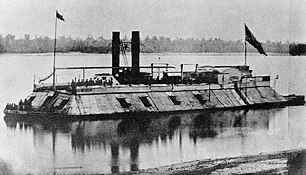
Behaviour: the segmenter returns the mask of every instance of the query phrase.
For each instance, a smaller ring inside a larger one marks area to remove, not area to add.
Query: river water
[[[40,121],[27,121],[3,120],[4,114],[0,112],[0,174],[77,174],[96,174],[120,172],[142,169],[201,159],[226,157],[284,150],[295,148],[306,148],[306,110],[304,106],[256,110],[243,110],[191,113],[157,116],[150,118],[142,116],[136,120],[126,115],[126,119],[114,120],[69,122],[44,120]],[[0,110],[2,110],[8,102],[18,102],[21,98],[25,98],[32,91],[35,74],[37,79],[46,76],[52,72],[53,54],[2,54],[0,58]],[[248,56],[248,64],[253,70],[253,75],[271,75],[271,86],[275,86],[276,91],[282,94],[294,93],[306,95],[306,57],[294,57],[274,55],[265,57],[256,54]],[[141,65],[148,65],[152,62],[157,63],[167,63],[178,67],[182,63],[190,63],[202,65],[238,65],[244,64],[244,55],[184,54],[162,54],[158,55],[146,54],[141,56]],[[111,66],[111,55],[87,54],[72,53],[70,54],[58,54],[56,61],[57,67],[78,66]],[[57,81],[62,82],[70,81],[74,77],[78,78],[82,76],[82,70],[58,72]],[[86,71],[86,77],[90,77],[101,70]],[[194,65],[184,67],[188,69],[194,69]],[[274,84],[274,79],[279,74],[279,78]],[[124,65],[126,61],[122,59],[120,65]],[[130,63],[130,57],[127,57],[127,62]]]

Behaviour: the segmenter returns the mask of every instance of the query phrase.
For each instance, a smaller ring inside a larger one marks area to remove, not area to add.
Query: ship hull
[[[37,121],[41,120],[45,121],[50,119],[59,120],[57,119],[64,120],[74,121],[83,120],[100,120],[119,119],[139,117],[158,117],[162,115],[180,114],[184,113],[207,112],[223,111],[232,110],[238,110],[245,109],[243,110],[254,109],[264,109],[281,108],[291,105],[287,102],[275,102],[271,103],[256,104],[241,106],[212,108],[206,109],[208,108],[202,109],[190,110],[168,111],[156,111],[158,112],[152,111],[153,112],[147,111],[128,112],[122,113],[110,113],[112,114],[107,113],[95,114],[77,115],[73,115],[60,113],[48,112],[41,111],[41,112],[24,111],[14,110],[4,110],[5,118],[12,118]]]
[[[217,84],[205,85],[165,85],[143,86],[124,86],[102,87],[94,88],[90,87],[81,89],[75,94],[62,91],[50,91],[34,92],[26,98],[31,102],[31,106],[28,110],[6,109],[3,112],[8,116],[21,116],[39,118],[56,118],[73,120],[86,119],[110,119],[134,116],[159,115],[161,114],[217,110],[244,109],[270,108],[275,107],[282,107],[295,104],[293,95],[288,98],[280,95],[269,86],[270,81],[262,81],[260,82],[251,82],[244,84],[240,84],[239,87],[230,84],[223,86]],[[300,96],[298,102],[305,101]],[[297,105],[302,105],[302,102]]]

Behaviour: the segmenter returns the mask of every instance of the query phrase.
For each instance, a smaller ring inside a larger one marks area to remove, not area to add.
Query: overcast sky
[[[140,30],[142,39],[145,35],[154,36],[183,37],[204,38],[215,37],[230,40],[244,39],[244,24],[245,22],[259,41],[264,41],[268,40],[275,41],[299,41],[306,42],[306,0],[52,0],[0,0],[1,4],[0,17],[0,34],[4,35],[8,33],[15,34],[17,38],[23,37],[24,34],[54,37],[54,32],[55,10],[57,9],[65,18],[66,22],[58,21],[58,36],[63,35],[75,37],[85,37],[89,35],[95,37],[102,36],[110,39],[112,30],[121,31],[123,36],[131,37],[130,30]]]

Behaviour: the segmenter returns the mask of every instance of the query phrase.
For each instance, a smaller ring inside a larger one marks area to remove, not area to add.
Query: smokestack
[[[119,73],[119,68],[117,67],[119,67],[120,51],[120,32],[113,32],[112,35],[112,68],[113,66],[112,70],[112,74],[115,75]]]
[[[139,62],[140,46],[140,40],[139,31],[132,31],[132,41],[131,46],[132,62],[132,69],[133,73],[138,74],[139,74],[140,70],[139,66]]]

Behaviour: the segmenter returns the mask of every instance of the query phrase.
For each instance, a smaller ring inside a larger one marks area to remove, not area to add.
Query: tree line
[[[161,37],[154,36],[152,37],[146,36],[141,42],[141,51],[145,53],[155,52],[160,53],[166,52],[181,53],[244,53],[244,40],[238,40],[234,41],[230,40],[226,40],[219,38],[198,39],[188,38],[178,38],[172,39],[168,37],[161,36]],[[22,38],[16,39],[15,35],[11,34],[8,34],[4,36],[0,35],[0,53],[42,53],[53,52],[54,46],[54,40],[46,36],[44,37],[37,37],[31,38],[30,35],[26,34]],[[111,39],[106,39],[102,37],[94,38],[90,36],[86,38],[73,38],[69,36],[61,36],[56,40],[57,44],[56,51],[65,53],[68,52],[97,53],[111,53]],[[296,47],[297,44],[291,44],[288,42],[282,43],[284,42],[270,41],[269,40],[261,44],[267,53],[291,53]],[[258,51],[247,43],[247,52],[255,53]],[[301,47],[301,44],[297,46]]]
[[[54,48],[54,40],[46,36],[44,37],[39,37],[35,36],[31,40],[30,35],[26,34],[23,38],[17,39],[16,40],[15,35],[8,34],[4,37],[0,34],[0,53],[42,53],[53,52]],[[75,38],[63,36],[56,39],[56,51],[64,53],[71,52],[94,53],[108,53],[111,41],[103,38],[103,37],[94,38],[90,36],[85,39],[79,38]]]

